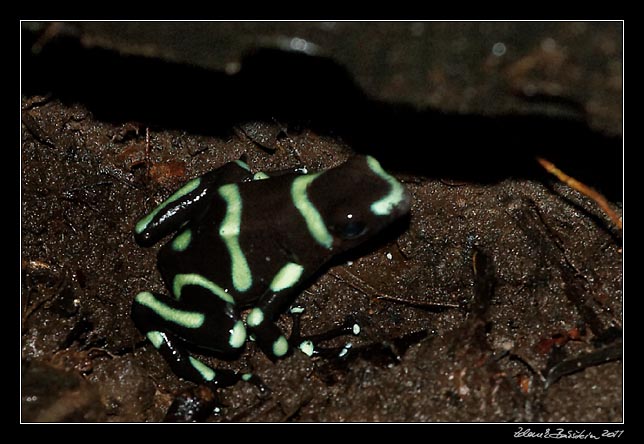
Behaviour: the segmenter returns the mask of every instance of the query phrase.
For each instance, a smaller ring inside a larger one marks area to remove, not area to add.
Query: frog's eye
[[[353,239],[358,237],[364,234],[367,230],[367,226],[365,223],[358,221],[348,221],[341,229],[340,236],[344,239]]]

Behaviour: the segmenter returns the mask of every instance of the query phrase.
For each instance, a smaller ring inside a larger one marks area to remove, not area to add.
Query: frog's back
[[[334,255],[358,244],[371,237],[409,210],[409,197],[404,187],[391,176],[384,172],[376,160],[368,156],[356,156],[338,167],[314,174],[287,174],[256,180],[219,185],[209,198],[213,199],[204,211],[191,219],[159,253],[159,268],[168,286],[177,298],[177,280],[191,283],[195,279],[207,286],[222,291],[240,305],[249,305],[260,297],[284,276],[293,280],[284,291],[289,292],[314,273]]]
[[[309,269],[316,269],[330,257],[330,252],[323,247],[310,243],[306,222],[300,217],[291,197],[291,187],[294,178],[302,175],[288,174],[262,180],[222,185],[213,197],[213,201],[206,212],[198,218],[193,219],[182,229],[159,252],[158,265],[168,288],[174,289],[177,276],[197,276],[205,282],[211,282],[231,296],[237,305],[250,305],[266,292],[274,278],[287,263],[297,263]]]

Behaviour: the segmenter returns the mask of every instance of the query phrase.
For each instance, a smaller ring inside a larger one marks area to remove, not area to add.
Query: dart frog
[[[189,350],[196,349],[226,354],[240,352],[249,336],[272,361],[283,358],[297,348],[310,350],[314,345],[292,333],[288,339],[275,322],[294,300],[310,278],[334,256],[366,241],[410,210],[410,194],[398,180],[384,170],[376,159],[370,156],[357,155],[337,167],[313,173],[300,169],[277,173],[251,172],[247,164],[240,160],[228,163],[186,183],[135,225],[135,240],[142,246],[151,246],[167,235],[176,233],[158,252],[158,267],[169,295],[144,291],[135,296],[132,308],[132,317],[137,327],[165,359],[176,375],[187,380],[216,387],[230,386],[241,380],[253,383],[262,389],[261,380],[253,374],[213,368],[193,356]]]

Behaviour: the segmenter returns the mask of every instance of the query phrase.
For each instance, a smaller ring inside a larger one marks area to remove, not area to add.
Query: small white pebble
[[[393,259],[393,255],[390,252],[386,253],[386,255],[387,259],[391,260]]]

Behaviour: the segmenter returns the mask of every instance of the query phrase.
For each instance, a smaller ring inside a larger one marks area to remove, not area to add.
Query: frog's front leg
[[[344,349],[345,354],[348,347],[321,348],[318,344],[344,335],[357,335],[361,332],[359,325],[349,316],[342,325],[317,335],[305,336],[300,335],[300,311],[290,311],[293,318],[292,332],[287,340],[281,329],[273,322],[281,312],[283,299],[276,294],[272,294],[264,300],[264,304],[254,307],[248,314],[246,319],[248,330],[255,338],[256,343],[264,353],[273,361],[286,356],[291,353],[294,348],[298,348],[307,355],[330,356],[336,355]]]
[[[217,192],[218,187],[223,184],[240,182],[253,179],[248,167],[243,161],[239,160],[225,164],[221,167],[189,181],[169,197],[162,202],[153,210],[137,222],[135,226],[135,239],[139,245],[146,246],[152,245],[165,236],[177,230],[186,222],[197,217],[208,209],[213,195]]]
[[[358,334],[352,322],[332,331],[320,335],[309,337],[301,337],[299,330],[299,318],[294,318],[293,329],[288,340],[281,330],[275,323],[280,314],[284,312],[286,304],[291,301],[295,291],[304,273],[304,268],[293,262],[288,262],[277,274],[271,282],[267,291],[259,300],[256,306],[250,310],[245,321],[250,333],[255,337],[255,341],[264,354],[274,361],[288,355],[294,347],[299,348],[305,353],[310,355],[314,353],[317,342],[348,334]]]
[[[246,331],[242,321],[237,316],[231,304],[209,298],[201,301],[199,309],[163,295],[145,291],[137,295],[132,307],[132,317],[137,327],[150,341],[168,363],[175,374],[182,378],[196,383],[209,385],[215,388],[231,386],[242,380],[253,383],[264,393],[267,389],[258,377],[251,374],[212,368],[191,355],[184,344],[189,343],[202,348],[227,354],[240,351],[246,341]]]
[[[281,330],[274,322],[282,311],[282,301],[278,294],[272,293],[259,304],[250,310],[246,319],[246,323],[249,331],[254,337],[256,343],[265,355],[274,361],[277,359],[285,357],[291,352],[292,344],[285,336]]]

